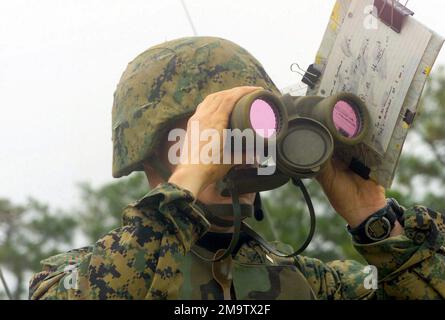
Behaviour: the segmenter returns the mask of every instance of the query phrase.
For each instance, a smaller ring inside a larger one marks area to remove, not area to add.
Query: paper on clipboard
[[[319,95],[328,96],[341,92],[347,92],[356,94],[366,102],[371,119],[371,133],[367,138],[366,144],[375,151],[382,155],[386,152],[407,93],[416,71],[431,39],[431,32],[413,19],[407,19],[401,34],[396,32],[376,18],[374,28],[367,28],[364,12],[373,1],[354,1],[351,6],[335,42],[319,88]]]
[[[306,95],[327,95],[340,91],[348,91],[360,95],[365,101],[373,106],[371,110],[374,125],[366,143],[353,149],[341,150],[337,153],[345,161],[357,160],[369,169],[371,178],[386,188],[391,186],[404,142],[415,117],[419,101],[428,76],[444,42],[443,38],[411,17],[407,17],[400,33],[396,32],[376,18],[377,29],[366,29],[364,22],[370,16],[369,8],[373,8],[374,0],[337,0],[313,66],[321,73],[319,81],[307,89]],[[365,50],[368,42],[367,59],[359,57]],[[383,120],[386,114],[384,126],[378,121],[381,115]],[[386,62],[382,60],[383,47],[386,53]],[[349,74],[356,67],[356,74]],[[292,94],[290,89],[285,90]]]

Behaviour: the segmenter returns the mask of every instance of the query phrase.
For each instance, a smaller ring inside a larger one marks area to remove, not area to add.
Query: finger
[[[322,170],[320,172],[316,178],[322,185],[327,185],[335,174],[335,169],[333,163],[333,159],[330,159],[326,164]]]
[[[223,98],[221,92],[217,92],[209,95],[199,104],[195,112],[196,113],[201,115],[203,114],[207,114],[216,112],[217,109],[221,102]]]
[[[260,87],[238,87],[228,90],[226,90],[223,94],[223,98],[219,106],[218,107],[217,112],[220,112],[227,116],[230,115],[237,102],[244,96],[255,91],[263,89]]]
[[[263,89],[262,87],[252,86],[238,86],[240,87],[235,87],[233,88],[220,91],[219,93],[224,94],[231,94],[240,90],[256,90]]]

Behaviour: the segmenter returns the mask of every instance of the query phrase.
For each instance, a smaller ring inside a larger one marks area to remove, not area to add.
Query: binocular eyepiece
[[[254,131],[257,138],[267,141],[273,139],[276,147],[276,172],[269,178],[271,186],[277,187],[278,181],[286,182],[291,178],[312,178],[317,175],[330,159],[336,146],[348,147],[357,145],[363,141],[367,134],[370,122],[368,113],[365,103],[355,94],[343,93],[328,97],[312,96],[305,96],[297,97],[288,95],[278,96],[266,90],[259,90],[245,96],[239,100],[235,106],[230,118],[230,128],[242,130],[249,129]],[[267,186],[268,178],[264,177],[258,178],[255,183],[252,172],[240,170],[235,170],[231,173],[231,179],[235,179],[243,186],[239,192],[243,193],[270,190]]]

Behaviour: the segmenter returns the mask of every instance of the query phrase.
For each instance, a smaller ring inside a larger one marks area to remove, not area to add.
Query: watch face
[[[379,241],[387,238],[390,234],[392,227],[391,229],[391,224],[389,220],[385,217],[373,217],[366,223],[365,230],[366,235],[372,240],[375,241]]]

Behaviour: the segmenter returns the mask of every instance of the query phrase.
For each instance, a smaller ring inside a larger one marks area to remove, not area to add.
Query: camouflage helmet
[[[117,178],[143,169],[143,161],[150,159],[162,138],[170,127],[179,120],[192,115],[197,107],[208,94],[240,86],[260,86],[270,90],[275,93],[280,93],[259,62],[244,49],[234,43],[224,39],[212,37],[188,37],[171,41],[152,47],[141,54],[129,63],[120,80],[115,92],[112,114],[113,176]]]

